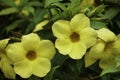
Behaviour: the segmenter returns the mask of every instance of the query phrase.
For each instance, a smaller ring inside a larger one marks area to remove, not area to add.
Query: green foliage
[[[58,66],[55,67],[54,66],[48,74],[43,80],[53,80],[53,76],[56,69],[60,67]]]
[[[2,9],[0,12],[0,16],[3,15],[7,15],[15,13],[17,13],[19,10],[16,8],[13,7],[11,8]]]
[[[120,0],[103,0],[107,3],[116,4],[120,5]]]
[[[37,6],[42,7],[44,5],[38,1],[32,1],[28,3],[27,6]]]
[[[119,72],[120,71],[120,67],[117,67],[113,66],[111,67],[106,69],[102,71],[101,76],[107,74],[108,73],[112,73]]]
[[[101,21],[95,20],[91,20],[91,27],[95,28],[94,29],[107,28],[106,23]]]
[[[109,74],[102,76],[102,78],[100,79],[105,80],[110,80],[110,75]]]
[[[27,80],[42,80],[38,77],[33,75]]]
[[[77,12],[78,14],[78,12],[80,9],[81,0],[70,0],[71,2],[72,3],[68,5],[68,10],[70,11],[71,15],[75,15]]]
[[[6,29],[7,33],[13,30],[18,27],[19,27],[19,25],[24,21],[22,20],[16,20],[16,21],[9,25],[8,25]]]
[[[114,18],[120,11],[120,9],[117,7],[110,7],[112,8],[108,9],[103,17],[109,19],[110,20]]]
[[[0,0],[7,5],[12,7],[16,6],[13,0]]]
[[[45,7],[47,7],[54,3],[61,1],[63,0],[45,0]]]
[[[34,15],[35,12],[33,11],[35,11],[33,7],[29,6],[24,6],[22,10],[24,10],[28,12],[28,13],[32,13]]]

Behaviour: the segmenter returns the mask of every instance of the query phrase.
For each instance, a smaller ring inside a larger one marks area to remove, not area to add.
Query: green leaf
[[[38,1],[32,1],[28,3],[27,6],[36,6],[40,7],[44,5]]]
[[[110,77],[110,75],[108,74],[105,75],[100,78],[103,80],[111,80]]]
[[[120,11],[120,9],[116,7],[110,7],[112,8],[108,9],[103,17],[103,18],[107,19],[106,18],[110,20],[114,18]]]
[[[96,14],[97,15],[101,14],[104,10],[106,6],[102,4],[102,5],[99,6],[95,8],[91,11],[87,13],[87,17],[88,16],[90,17]]]
[[[20,0],[20,2],[19,6],[22,7],[26,6],[28,4],[28,0]]]
[[[103,5],[101,5],[96,8],[95,7],[95,12],[96,14],[101,13],[103,12],[106,6],[102,4]]]
[[[24,10],[29,12],[33,14],[34,16],[35,12],[35,9],[33,7],[29,6],[24,6],[22,10]]]
[[[55,8],[51,8],[50,13],[51,11],[51,14],[53,17],[60,12]]]
[[[67,66],[72,72],[73,73],[76,75],[78,75],[80,71],[78,71],[78,67],[77,63],[78,65],[77,61],[70,59],[70,61],[69,59],[67,63],[66,61]],[[79,67],[81,67],[80,65]]]
[[[108,73],[114,73],[120,71],[120,65],[119,67],[114,66],[104,69],[100,75],[101,76],[102,76]]]
[[[70,0],[72,4],[73,3],[82,2],[82,0]]]
[[[59,7],[61,10],[66,11],[67,10],[65,6],[66,5],[64,5],[61,3],[54,3],[51,5]]]
[[[79,72],[80,72],[82,68],[84,65],[84,63],[82,59],[78,60],[77,59],[76,64],[77,68]]]
[[[120,28],[120,20],[117,20],[116,22],[119,28]]]
[[[33,30],[35,26],[35,24],[34,23],[30,23],[25,31],[25,34],[27,34],[33,31]]]
[[[7,32],[8,32],[18,27],[21,22],[22,24],[23,20],[16,20],[18,21],[14,21],[13,23],[6,27]]]
[[[45,15],[48,14],[48,10],[46,9],[39,9],[37,10],[36,10],[34,18],[34,23],[37,24],[41,21],[42,21]]]
[[[13,7],[11,8],[2,9],[0,12],[0,16],[3,15],[7,15],[15,13],[17,13],[19,10],[16,8]]]
[[[69,58],[68,56],[65,56],[57,52],[53,59],[52,60],[52,66],[59,66],[63,64],[65,60]]]
[[[2,2],[12,7],[16,6],[16,5],[13,0],[1,0]]]
[[[116,63],[116,67],[120,67],[120,56],[119,56],[115,58]]]
[[[56,69],[60,67],[58,66],[54,67],[53,67],[49,73],[48,72],[47,76],[44,76],[46,77],[42,80],[53,80],[53,76]]]
[[[33,75],[28,79],[26,80],[41,80],[40,77],[38,77]]]
[[[53,41],[55,39],[53,35],[51,30],[47,29],[42,29],[44,30],[41,30],[37,32],[40,37],[41,35],[41,39],[48,39]],[[46,26],[45,25],[45,27],[46,27]]]
[[[49,20],[53,22],[60,18],[60,15],[58,14],[56,14]]]
[[[120,0],[104,0],[105,3],[111,3],[120,5]]]
[[[45,0],[45,7],[48,7],[50,4],[55,3],[63,0]]]
[[[70,0],[71,2],[72,3],[68,4],[68,9],[71,13],[73,16],[79,12],[80,10],[80,8],[81,0]]]
[[[93,20],[91,20],[91,27],[95,29],[106,28],[107,28],[106,23],[101,21]]]

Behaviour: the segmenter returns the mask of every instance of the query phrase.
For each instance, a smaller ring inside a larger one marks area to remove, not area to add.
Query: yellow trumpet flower
[[[5,40],[0,40],[0,59],[1,57],[0,64],[0,68],[4,74],[6,78],[13,79],[15,79],[15,75],[16,75],[14,71],[12,66],[11,65],[11,61],[8,57],[6,53],[6,52],[5,48],[9,40],[10,39],[3,39]]]
[[[99,61],[99,66],[103,69],[107,68],[111,66],[116,65],[115,59],[114,61],[115,56],[120,55],[120,49],[119,51],[120,47],[120,37],[115,35],[113,32],[105,28],[101,28],[103,29],[98,30],[98,39],[95,45],[93,45],[93,46],[87,54],[86,52],[85,59],[85,66],[87,67],[91,65],[97,61],[98,59]]]
[[[43,77],[49,72],[51,68],[51,64],[50,61],[53,57],[55,53],[55,49],[54,46],[51,41],[47,40],[41,40],[37,34],[33,33],[27,35],[25,35],[22,37],[22,41],[20,42],[13,43],[8,45],[7,48],[6,47],[8,57],[14,62],[14,68],[15,72],[23,78],[29,78],[32,74],[37,76],[39,77]]]
[[[92,46],[96,41],[97,33],[95,30],[90,27],[90,22],[88,17],[87,17],[83,14],[78,14],[74,16],[71,20],[72,21],[63,20],[59,20],[54,23],[52,27],[53,35],[54,33],[55,37],[57,37],[56,41],[55,42],[55,46],[59,51],[60,53],[64,55],[68,55],[73,59],[81,59],[86,52],[86,50]]]

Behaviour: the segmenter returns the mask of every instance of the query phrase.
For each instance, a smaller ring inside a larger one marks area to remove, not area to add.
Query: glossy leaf
[[[11,31],[19,26],[21,22],[22,24],[23,20],[16,20],[16,21],[9,25],[8,25],[6,29],[7,29],[7,32]]]
[[[0,12],[0,16],[3,15],[7,15],[11,14],[16,13],[19,11],[17,8],[12,7],[10,8],[2,9]]]
[[[53,67],[49,73],[48,72],[47,76],[44,76],[46,77],[42,80],[53,80],[53,76],[56,69],[60,67],[58,66],[54,67]]]
[[[110,20],[113,19],[120,11],[120,9],[116,7],[112,7],[106,11],[104,16],[102,17]]]
[[[30,6],[26,6],[21,10],[24,10],[33,14],[34,16],[35,10],[33,7]]]
[[[110,67],[106,69],[104,69],[100,75],[101,76],[102,76],[108,73],[112,73],[119,72],[120,71],[120,67],[117,67],[113,66],[111,67]]]
[[[50,4],[55,3],[63,0],[45,0],[45,7],[48,7]]]
[[[28,3],[27,6],[39,6],[40,7],[44,5],[38,1],[32,1]]]
[[[91,27],[95,29],[106,28],[107,28],[106,23],[101,21],[93,20],[91,20]]]
[[[0,0],[7,5],[12,6],[12,7],[16,6],[13,0]]]
[[[110,80],[110,76],[111,75],[107,74],[101,77],[102,79],[103,80]]]

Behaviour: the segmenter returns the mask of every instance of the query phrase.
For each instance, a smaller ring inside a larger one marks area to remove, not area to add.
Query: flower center
[[[28,51],[27,55],[26,56],[29,60],[33,60],[36,59],[37,56],[35,51]]]
[[[74,32],[70,35],[70,37],[71,41],[74,42],[78,42],[80,39],[80,35],[78,33]]]
[[[6,51],[4,49],[0,49],[0,53],[2,54],[6,54]]]
[[[105,44],[105,46],[104,50],[106,51],[110,49],[112,42],[109,42]]]

